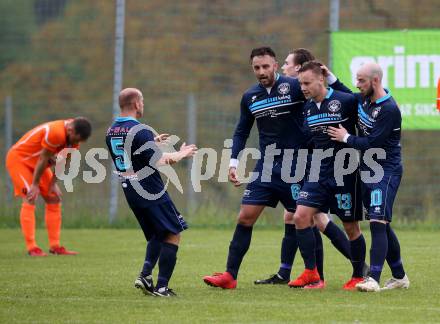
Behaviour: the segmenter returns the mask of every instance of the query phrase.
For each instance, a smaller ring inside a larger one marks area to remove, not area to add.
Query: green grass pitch
[[[25,255],[20,229],[0,229],[0,323],[22,322],[43,323],[131,323],[135,322],[204,323],[208,322],[263,323],[297,322],[348,323],[440,323],[440,249],[440,233],[425,231],[397,231],[401,243],[404,261],[411,283],[410,289],[374,293],[345,292],[340,289],[350,273],[350,266],[325,239],[325,270],[328,287],[323,291],[307,291],[291,289],[286,286],[255,286],[252,281],[277,271],[279,263],[279,248],[283,230],[260,229],[256,226],[251,247],[242,265],[237,290],[221,290],[206,286],[202,280],[202,276],[217,271],[224,271],[228,246],[233,230],[191,229],[184,233],[175,272],[170,285],[179,296],[173,299],[144,296],[133,287],[133,282],[138,274],[143,260],[145,246],[141,230],[63,230],[62,235],[64,245],[81,253],[77,257],[49,256],[45,258],[30,258]],[[38,230],[37,241],[47,250],[47,238],[44,230]],[[292,276],[298,275],[304,266],[298,253]],[[383,272],[382,281],[386,280],[390,274],[388,268]],[[369,233],[366,234],[368,248],[370,243]]]

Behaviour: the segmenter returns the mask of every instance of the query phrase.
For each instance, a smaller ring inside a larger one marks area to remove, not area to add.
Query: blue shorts
[[[305,182],[298,196],[297,204],[300,205],[316,208],[325,213],[329,212],[336,215],[344,222],[363,221],[363,213],[361,191],[360,177],[358,172],[344,176],[344,186],[337,186],[335,179],[333,177],[315,182]]]
[[[381,181],[377,183],[362,183],[362,190],[363,202],[367,212],[367,219],[384,220],[390,222],[392,221],[392,210],[394,201],[402,178],[402,174],[394,175],[389,175],[385,174]]]
[[[174,204],[170,199],[165,202],[144,207],[131,207],[143,231],[147,241],[154,237],[158,238],[160,240],[170,233],[177,234],[188,228],[188,227],[182,215],[177,210]]]
[[[261,178],[262,168],[257,165],[254,171],[259,173],[258,179],[248,184],[244,192],[242,200],[242,205],[262,205],[275,208],[279,201],[288,212],[296,212],[296,201],[293,197],[292,193],[295,188],[298,188],[298,192],[303,182],[293,184],[284,181],[281,177],[280,165],[278,163],[273,171],[270,182],[262,182]]]

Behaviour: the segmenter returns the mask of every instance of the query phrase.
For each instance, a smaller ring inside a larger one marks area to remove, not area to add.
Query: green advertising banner
[[[440,112],[436,109],[437,85],[440,74],[440,30],[403,30],[401,31],[360,32],[334,32],[331,36],[333,55],[333,71],[338,78],[354,91],[356,91],[356,72],[363,63],[373,61],[378,63],[382,68],[384,73],[383,80],[384,87],[390,90],[400,107],[403,119],[402,129],[422,129],[427,130],[440,129]]]

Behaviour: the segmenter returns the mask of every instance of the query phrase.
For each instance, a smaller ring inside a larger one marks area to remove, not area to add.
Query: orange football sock
[[[45,217],[46,225],[48,233],[49,245],[51,247],[55,247],[59,246],[60,241],[61,221],[61,202],[56,204],[46,204],[45,211]]]
[[[22,231],[28,251],[38,246],[37,245],[35,239],[35,205],[33,205],[23,202],[20,213],[20,222]]]

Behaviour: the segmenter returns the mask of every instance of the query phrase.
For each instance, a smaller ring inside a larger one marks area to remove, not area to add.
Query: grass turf
[[[224,271],[228,247],[233,230],[192,229],[184,233],[175,272],[170,285],[178,294],[178,298],[168,299],[144,296],[132,286],[143,261],[145,246],[141,230],[64,230],[61,237],[68,248],[80,250],[79,256],[51,256],[44,258],[32,258],[25,255],[24,246],[19,229],[0,229],[0,323],[18,322],[49,323],[66,322],[109,323],[146,322],[192,322],[235,322],[239,323],[272,322],[326,322],[393,323],[440,322],[440,283],[437,279],[440,267],[439,249],[440,237],[439,232],[411,231],[398,231],[405,265],[411,284],[410,289],[374,293],[345,292],[340,289],[351,273],[349,263],[324,239],[326,281],[328,285],[324,291],[307,291],[291,289],[286,286],[255,286],[252,281],[273,273],[278,269],[280,242],[283,234],[281,230],[269,230],[256,227],[250,249],[242,264],[237,290],[222,290],[206,286],[200,278],[215,271]],[[292,276],[298,275],[304,267],[301,258],[298,253]],[[36,234],[41,247],[47,249],[46,233],[42,229]],[[390,274],[388,268],[383,272],[382,281],[386,280]],[[367,247],[371,243],[367,232]]]

